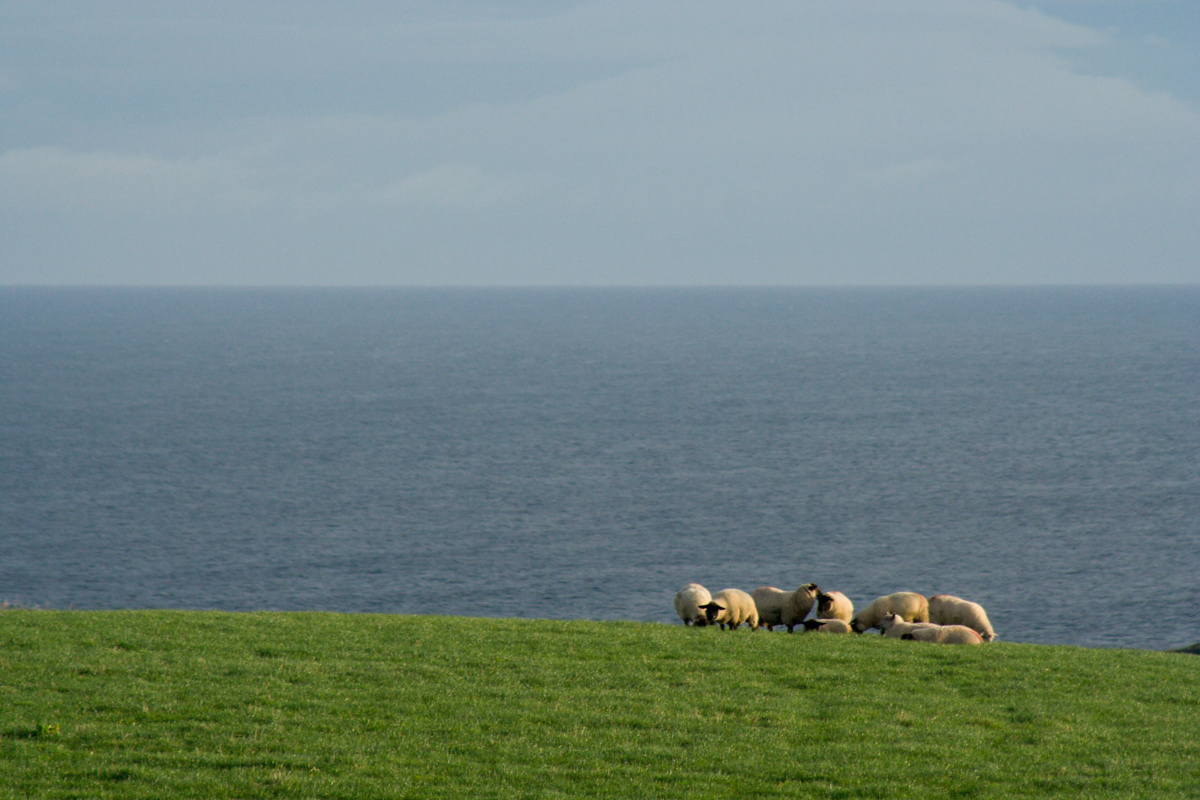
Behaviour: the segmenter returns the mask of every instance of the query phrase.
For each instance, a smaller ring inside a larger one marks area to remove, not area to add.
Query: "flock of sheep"
[[[675,611],[686,625],[715,625],[732,630],[746,623],[752,630],[761,627],[772,630],[777,626],[786,626],[790,634],[799,625],[805,630],[833,633],[863,632],[875,627],[888,637],[951,644],[979,644],[992,641],[996,635],[982,605],[950,595],[935,595],[929,598],[914,592],[899,592],[877,598],[856,614],[850,600],[839,591],[823,592],[816,584],[808,583],[791,592],[768,586],[759,587],[750,593],[732,587],[712,594],[700,584],[690,583],[675,595]],[[815,607],[813,618],[806,618]]]

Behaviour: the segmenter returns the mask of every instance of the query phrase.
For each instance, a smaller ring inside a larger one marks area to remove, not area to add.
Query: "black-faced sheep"
[[[806,619],[803,624],[806,632],[843,633],[850,633],[852,630],[849,623],[845,620],[834,618],[830,619],[820,618]]]
[[[853,618],[853,603],[840,591],[820,592],[817,597],[817,608],[816,617],[820,619],[839,619],[849,623]]]
[[[909,621],[925,622],[929,620],[928,609],[928,600],[922,595],[912,592],[900,592],[877,598],[851,620],[851,625],[855,631],[860,633],[870,628],[879,627],[879,623],[886,615],[894,613]]]
[[[963,625],[977,632],[985,642],[991,642],[997,637],[982,605],[955,596],[938,594],[929,598],[929,621],[944,625]]]
[[[718,624],[723,629],[733,630],[745,622],[753,630],[758,626],[758,612],[754,601],[750,594],[735,588],[726,588],[714,594],[710,602],[701,606],[705,610],[708,624]]]
[[[707,626],[707,617],[703,606],[712,600],[711,594],[704,586],[693,582],[685,586],[675,595],[674,604],[676,612],[686,625]]]
[[[758,612],[758,625],[770,629],[777,625],[785,625],[789,633],[793,631],[794,627],[801,624],[812,608],[820,589],[816,584],[809,583],[802,586],[793,592],[786,591],[765,585],[754,590],[752,597]]]

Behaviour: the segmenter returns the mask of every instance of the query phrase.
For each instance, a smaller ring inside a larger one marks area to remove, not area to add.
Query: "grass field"
[[[849,798],[1032,797],[1143,798],[1200,797],[1200,657],[1184,654],[993,643],[982,647],[949,647],[864,636],[734,632],[654,624],[326,614],[36,611],[0,610],[0,798],[136,797],[521,798]]]

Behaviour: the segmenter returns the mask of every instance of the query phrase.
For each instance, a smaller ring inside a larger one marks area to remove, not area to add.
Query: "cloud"
[[[504,202],[509,202],[519,199],[524,189],[522,181],[485,174],[475,165],[449,162],[390,183],[383,188],[382,195],[387,200],[406,205],[469,209],[482,209]]]
[[[109,216],[134,213],[156,215],[185,215],[195,212],[198,206],[213,202],[237,208],[253,206],[262,199],[260,193],[248,186],[239,174],[219,159],[211,158],[170,160],[153,154],[127,154],[108,152],[73,152],[60,147],[44,146],[11,150],[0,154],[0,204],[14,207],[66,211],[83,211]]]
[[[1169,92],[1082,70],[1074,55],[1109,47],[1110,35],[1007,3],[929,0],[902,4],[799,2],[757,4],[752,13],[721,3],[575,3],[464,14],[434,6],[366,19],[352,13],[323,24],[317,12],[168,29],[201,31],[181,70],[170,70],[173,46],[159,46],[110,105],[141,104],[117,123],[82,106],[77,125],[36,127],[40,107],[24,89],[16,91],[29,145],[0,154],[0,203],[29,221],[41,212],[80,249],[25,247],[19,265],[41,258],[43,274],[100,247],[55,212],[109,219],[110,263],[122,263],[120,245],[158,224],[145,250],[124,259],[134,271],[139,257],[186,266],[195,282],[226,275],[172,241],[200,241],[216,213],[232,216],[228,236],[205,245],[213,264],[245,259],[247,282],[474,283],[697,283],[1051,282],[1194,279],[1200,244],[1187,219],[1200,215],[1200,113]],[[1146,237],[1155,239],[1154,261],[1144,258]],[[230,42],[229,66],[212,67]],[[9,266],[0,281],[23,279]]]

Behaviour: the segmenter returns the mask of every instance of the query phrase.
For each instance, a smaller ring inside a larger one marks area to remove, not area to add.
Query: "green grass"
[[[949,647],[864,636],[734,632],[651,624],[323,614],[45,611],[0,611],[0,798],[137,797],[721,798],[1200,797],[1200,658],[1184,654],[993,643],[982,647]]]

